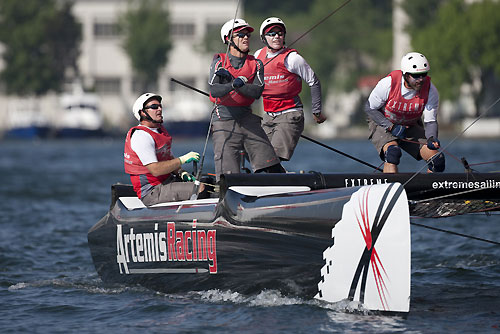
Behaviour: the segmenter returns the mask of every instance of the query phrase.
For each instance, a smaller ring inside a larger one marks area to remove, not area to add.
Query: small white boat
[[[102,135],[103,128],[103,116],[99,107],[99,100],[97,94],[93,93],[85,92],[79,83],[74,83],[73,88],[71,93],[63,94],[60,99],[61,111],[54,122],[56,137],[63,138],[76,138],[96,136]]]

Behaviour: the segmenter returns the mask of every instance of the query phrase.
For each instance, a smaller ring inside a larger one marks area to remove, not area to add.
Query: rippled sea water
[[[276,291],[264,290],[251,295],[242,295],[235,292],[214,290],[185,294],[162,294],[139,287],[104,284],[96,274],[87,245],[87,232],[109,209],[111,183],[130,182],[123,171],[123,142],[119,140],[91,140],[87,141],[0,141],[0,176],[1,180],[0,221],[0,331],[4,333],[135,333],[139,332],[208,333],[500,333],[500,246],[412,226],[412,261],[411,308],[408,317],[390,317],[359,311],[357,306],[347,303],[327,304],[317,301],[284,296]],[[371,172],[369,168],[313,143],[301,140],[292,161],[284,165],[289,171],[356,172]],[[482,214],[440,219],[419,219],[420,223],[500,242],[500,216]],[[471,164],[497,160],[500,155],[500,140],[459,140],[447,149],[447,171],[461,172],[464,168],[455,160],[465,156]],[[324,141],[328,145],[375,165],[380,163],[370,143],[365,140]],[[174,140],[174,154],[179,155],[191,150],[203,151],[204,139]],[[400,171],[411,172],[425,166],[404,155]],[[213,154],[209,143],[203,171],[213,172]],[[499,163],[473,166],[480,171],[500,171]]]

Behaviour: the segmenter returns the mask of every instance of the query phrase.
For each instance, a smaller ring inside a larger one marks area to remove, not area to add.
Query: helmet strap
[[[411,85],[407,78],[407,73],[403,73],[403,78],[407,85],[411,87]]]
[[[241,53],[246,54],[248,54],[250,50],[249,50],[245,52],[241,51],[241,49],[234,43],[233,38],[231,38],[229,44],[231,46]]]
[[[159,124],[163,123],[163,121],[159,121],[153,120],[151,116],[150,116],[148,112],[147,113],[144,109],[140,110],[145,114],[145,117],[144,117],[147,121],[151,121],[150,122]]]

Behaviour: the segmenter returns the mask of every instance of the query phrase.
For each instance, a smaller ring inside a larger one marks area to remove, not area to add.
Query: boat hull
[[[243,293],[259,292],[263,289],[276,289],[285,294],[302,295],[312,298],[318,291],[317,285],[321,278],[321,269],[324,264],[323,253],[332,243],[331,230],[341,218],[343,206],[357,188],[335,189],[257,198],[229,191],[221,202],[193,207],[158,207],[128,211],[119,200],[108,214],[99,221],[88,233],[88,242],[96,269],[103,281],[114,283],[137,284],[166,293],[213,289],[237,291]]]

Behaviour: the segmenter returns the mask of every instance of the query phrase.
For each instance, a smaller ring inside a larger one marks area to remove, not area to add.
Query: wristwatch
[[[321,113],[322,112],[316,112],[318,113],[313,113],[314,116],[319,117]]]

